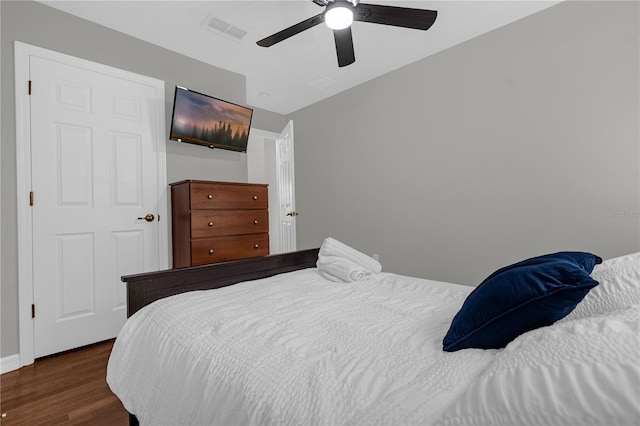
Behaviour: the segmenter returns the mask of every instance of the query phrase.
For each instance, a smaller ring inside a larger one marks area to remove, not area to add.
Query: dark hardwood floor
[[[58,355],[40,359],[33,364],[0,376],[1,388],[0,398],[1,422],[3,426],[18,425],[107,425],[119,426],[128,424],[128,414],[118,399],[110,390],[105,380],[107,362],[114,341],[108,341]]]

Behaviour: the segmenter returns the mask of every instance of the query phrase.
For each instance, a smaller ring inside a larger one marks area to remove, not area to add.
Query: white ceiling
[[[280,30],[320,13],[323,9],[309,0],[269,1],[264,0],[242,1],[120,1],[86,0],[81,1],[43,0],[44,4],[218,67],[246,75],[247,104],[282,114],[286,114],[455,45],[544,9],[560,2],[543,0],[527,1],[489,1],[481,0],[459,1],[434,1],[362,0],[368,3],[437,10],[438,18],[428,32],[355,21],[352,28],[356,60],[354,64],[341,68],[337,66],[334,40],[331,30],[322,24],[268,48],[258,47],[255,42]],[[239,41],[211,30],[203,24],[211,14],[247,31],[247,35]]]

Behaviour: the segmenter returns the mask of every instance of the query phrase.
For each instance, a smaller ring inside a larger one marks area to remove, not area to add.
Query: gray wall
[[[2,174],[1,249],[2,253],[1,280],[1,321],[0,357],[18,353],[18,313],[16,207],[14,56],[13,44],[16,40],[156,78],[165,81],[166,94],[167,136],[172,107],[174,86],[178,84],[243,105],[246,99],[246,84],[244,76],[191,59],[176,53],[97,25],[32,1],[2,1],[0,2],[1,14],[1,89],[2,93],[1,160]],[[247,178],[246,154],[215,150],[167,141],[167,177],[170,182],[188,178],[245,182]],[[252,127],[279,132],[286,123],[284,116],[255,108]]]
[[[296,130],[296,192],[299,248],[318,247],[326,236],[333,236],[370,254],[379,252],[384,271],[474,285],[499,266],[534,255],[561,250],[589,250],[606,258],[639,251],[639,161],[639,4],[635,2],[582,2],[568,1],[291,114]]]

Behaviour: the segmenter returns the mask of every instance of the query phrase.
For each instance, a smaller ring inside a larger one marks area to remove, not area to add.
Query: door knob
[[[290,212],[289,212],[285,215],[293,217],[295,216],[298,216],[299,214],[298,212],[294,211]]]
[[[147,222],[151,222],[154,221],[155,217],[153,214],[147,214],[146,216],[142,217],[138,217],[138,220],[142,220],[143,219],[147,221]]]

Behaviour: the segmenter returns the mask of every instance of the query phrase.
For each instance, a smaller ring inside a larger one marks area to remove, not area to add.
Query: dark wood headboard
[[[158,299],[190,291],[220,288],[241,282],[264,278],[291,271],[308,268],[315,267],[319,248],[311,249],[287,253],[200,266],[175,269],[125,276],[120,279],[127,284],[127,316],[129,317],[146,305]]]

